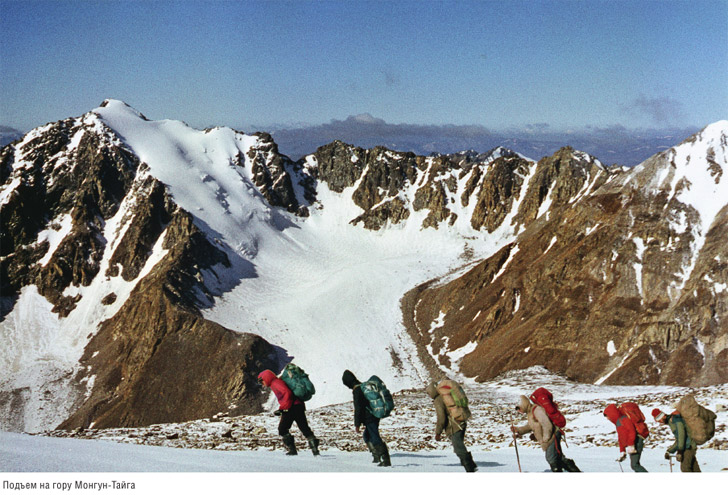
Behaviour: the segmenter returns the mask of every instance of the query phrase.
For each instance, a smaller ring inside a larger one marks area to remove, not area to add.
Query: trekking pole
[[[519,453],[518,450],[517,443],[517,439],[516,432],[512,429],[514,429],[514,426],[511,413],[510,415],[509,413],[509,418],[511,426],[512,435],[513,435],[514,444],[519,470],[519,472],[522,472]]]

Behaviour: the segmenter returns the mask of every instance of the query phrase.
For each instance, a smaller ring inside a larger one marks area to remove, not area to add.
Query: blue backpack
[[[366,381],[360,384],[361,389],[369,403],[369,411],[377,418],[384,418],[389,416],[394,407],[394,402],[391,394],[379,377],[374,375]]]
[[[288,363],[280,374],[280,379],[284,381],[289,388],[296,397],[303,401],[308,401],[315,393],[315,388],[308,376],[300,367],[292,363]]]

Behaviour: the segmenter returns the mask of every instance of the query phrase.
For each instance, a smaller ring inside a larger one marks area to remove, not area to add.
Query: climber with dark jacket
[[[373,462],[377,462],[379,466],[391,466],[390,456],[387,446],[382,439],[379,433],[379,425],[380,419],[374,416],[369,409],[369,403],[360,387],[361,383],[350,370],[345,370],[342,377],[342,383],[352,390],[353,394],[354,414],[354,421],[356,432],[359,433],[362,425],[364,426],[363,435],[363,439],[373,456]]]
[[[308,424],[305,412],[305,403],[295,396],[283,380],[279,378],[270,370],[265,370],[258,375],[258,382],[265,386],[271,388],[279,403],[279,409],[274,413],[281,416],[278,429],[280,435],[287,450],[286,455],[297,455],[297,451],[294,437],[289,433],[294,420],[301,432],[306,438],[314,456],[319,455],[318,445],[319,441],[311,430]]]

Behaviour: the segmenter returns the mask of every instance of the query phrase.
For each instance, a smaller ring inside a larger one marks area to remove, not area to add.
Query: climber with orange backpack
[[[520,396],[520,401],[516,408],[516,410],[527,416],[527,424],[519,427],[511,426],[511,431],[519,436],[531,432],[531,439],[537,441],[544,452],[552,472],[580,472],[574,461],[565,456],[561,447],[561,439],[564,435],[562,428],[566,425],[566,420],[557,407],[550,392],[544,388],[539,388],[532,394],[530,399],[524,395]]]
[[[628,453],[630,457],[630,464],[633,471],[638,472],[648,472],[640,463],[641,454],[644,447],[644,441],[648,435],[649,431],[644,420],[644,416],[637,405],[629,401],[618,406],[614,404],[609,404],[604,411],[604,416],[615,424],[618,436],[618,440],[621,456],[616,460],[621,463],[625,458]]]
[[[471,415],[468,405],[467,398],[461,386],[456,381],[445,379],[437,383],[430,383],[426,389],[429,396],[433,399],[437,417],[435,440],[440,441],[443,432],[448,436],[453,446],[454,450],[466,472],[474,472],[478,469],[472,455],[465,446],[464,440],[467,421]]]

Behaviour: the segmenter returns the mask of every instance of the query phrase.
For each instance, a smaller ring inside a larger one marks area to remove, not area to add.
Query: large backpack
[[[380,378],[373,374],[367,381],[360,384],[360,388],[369,403],[368,410],[377,418],[384,418],[389,416],[394,407],[394,402],[391,394]]]
[[[698,445],[705,443],[713,437],[715,432],[715,424],[716,414],[700,405],[696,401],[693,395],[686,395],[676,404],[676,408],[684,420],[690,438]]]
[[[464,391],[460,385],[453,380],[447,379],[443,379],[437,386],[437,391],[442,398],[449,414],[455,422],[460,423],[466,421],[471,417],[471,413],[468,407],[468,400]]]
[[[535,390],[530,397],[531,401],[544,408],[552,423],[558,428],[564,428],[567,421],[554,402],[552,394],[545,388],[542,387]]]
[[[296,397],[303,401],[308,401],[315,393],[315,388],[308,376],[300,367],[292,363],[288,363],[281,373],[280,377],[286,384]]]
[[[628,417],[634,424],[637,434],[645,439],[649,436],[649,430],[647,425],[645,422],[645,418],[638,405],[632,402],[625,402],[618,406],[618,409],[620,413]]]

